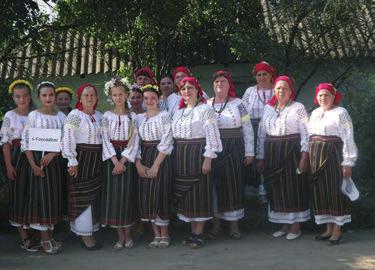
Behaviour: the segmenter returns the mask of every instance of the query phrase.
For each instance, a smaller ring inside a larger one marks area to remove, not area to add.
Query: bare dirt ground
[[[148,234],[137,238],[135,249],[115,251],[112,246],[115,241],[115,233],[107,229],[100,232],[97,236],[104,245],[104,249],[97,251],[87,251],[81,248],[78,242],[73,240],[64,243],[64,250],[57,255],[46,255],[41,252],[29,253],[20,249],[18,245],[18,237],[14,230],[0,234],[0,270],[30,270],[51,269],[55,270],[66,269],[92,270],[111,269],[151,269],[155,270],[162,269],[176,270],[193,269],[268,269],[272,270],[343,269],[375,269],[375,230],[345,232],[343,243],[337,246],[330,246],[325,242],[320,242],[313,240],[317,233],[307,229],[300,239],[293,241],[272,238],[272,228],[267,226],[262,229],[254,231],[243,230],[244,237],[240,240],[231,240],[225,233],[217,240],[207,241],[205,247],[197,250],[193,250],[179,243],[187,236],[182,230],[171,234],[173,240],[172,245],[166,249],[152,249],[147,246],[152,237]],[[56,240],[63,240],[67,234],[66,230],[59,232],[56,236]]]

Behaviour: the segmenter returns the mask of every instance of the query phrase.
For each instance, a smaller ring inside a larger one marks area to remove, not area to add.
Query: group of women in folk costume
[[[357,156],[357,149],[354,142],[352,122],[347,111],[338,105],[342,95],[329,83],[318,84],[315,93],[315,103],[320,106],[309,117],[303,105],[295,100],[296,95],[292,80],[287,76],[278,76],[271,65],[263,61],[255,65],[253,72],[258,85],[247,89],[241,100],[236,94],[230,72],[218,71],[213,74],[212,83],[214,96],[208,100],[196,79],[186,67],[177,67],[170,76],[162,77],[158,88],[151,70],[145,66],[136,70],[134,86],[121,78],[113,78],[104,85],[105,93],[113,105],[113,109],[102,114],[96,110],[99,92],[92,84],[82,84],[76,92],[77,102],[74,110],[68,107],[74,92],[68,87],[56,88],[52,82],[42,82],[37,87],[37,95],[41,106],[35,111],[31,96],[32,85],[24,80],[17,80],[8,87],[16,108],[6,113],[0,135],[10,187],[10,223],[18,229],[22,248],[31,251],[43,250],[46,254],[55,254],[61,250],[62,244],[53,239],[53,228],[67,213],[72,231],[79,237],[82,247],[93,251],[102,247],[92,234],[103,226],[114,228],[118,236],[113,249],[130,248],[134,246],[131,230],[139,220],[151,222],[154,236],[149,247],[168,247],[171,243],[168,228],[173,208],[179,219],[191,223],[191,233],[182,243],[193,248],[201,247],[205,241],[204,233],[207,221],[213,221],[208,236],[215,238],[221,230],[220,220],[229,221],[229,236],[234,239],[242,238],[238,222],[244,215],[244,186],[250,175],[265,179],[260,183],[267,191],[269,221],[282,225],[273,237],[285,237],[290,240],[297,239],[301,234],[300,223],[309,220],[311,208],[317,224],[327,224],[325,232],[317,236],[316,240],[327,240],[334,245],[341,241],[341,226],[351,221],[350,201],[340,190],[342,181],[349,181]],[[61,153],[33,151],[30,147],[30,132],[32,128],[62,130]],[[40,231],[41,240],[36,240],[35,231]],[[55,105],[59,105],[61,112],[55,111]]]

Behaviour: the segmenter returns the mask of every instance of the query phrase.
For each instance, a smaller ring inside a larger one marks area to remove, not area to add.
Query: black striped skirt
[[[16,181],[9,180],[9,218],[11,222],[17,223],[22,225],[26,225],[27,206],[29,193],[28,191],[29,186],[29,173],[31,169],[25,154],[21,152],[20,143],[20,139],[12,141],[11,155],[12,163],[16,171]]]
[[[92,214],[92,221],[94,225],[100,221],[100,210],[101,192],[103,177],[102,154],[102,144],[77,144],[76,152],[77,150],[78,170],[78,175],[76,178],[69,176],[68,179],[68,212],[70,221],[72,221],[82,214],[89,206],[91,206]]]
[[[40,177],[35,176],[30,166],[29,175],[29,184],[28,191],[29,193],[27,206],[28,206],[26,222],[29,224],[37,224],[49,226],[59,223],[62,219],[62,193],[61,184],[62,180],[61,171],[61,155],[53,159],[49,164],[49,165],[43,168],[44,176]],[[40,161],[42,158],[42,151],[32,151],[35,163],[40,167]],[[45,155],[49,153],[46,151]]]
[[[102,225],[107,225],[115,227],[124,227],[132,225],[135,221],[137,217],[136,196],[136,172],[134,163],[128,162],[125,164],[126,168],[125,172],[119,175],[112,175],[112,171],[114,166],[110,158],[104,162],[104,175],[102,191],[102,198],[101,221]],[[114,146],[118,159],[121,159],[121,154],[127,145],[127,141],[121,142],[122,141],[111,142]]]
[[[297,174],[296,171],[301,157],[300,144],[300,138],[299,134],[290,134],[292,135],[278,136],[266,136],[264,152],[264,179],[267,190],[268,199],[270,204],[270,210],[277,212],[300,212],[308,210],[308,186],[308,178],[306,174]]]
[[[175,204],[177,213],[189,218],[213,217],[213,186],[211,172],[204,176],[202,173],[202,167],[204,159],[203,154],[205,150],[206,140],[201,138],[185,140],[183,139],[176,139],[174,145],[173,156],[174,168],[175,172],[174,185]]]
[[[343,159],[342,154],[343,148],[343,144],[340,138],[335,136],[312,136],[310,139],[310,147],[309,151],[310,157],[310,166],[312,175],[311,180],[311,200],[313,207],[314,215],[324,215],[339,216],[350,215],[351,211],[350,199],[341,192],[342,174],[341,163]]]
[[[245,184],[250,185],[256,187],[258,187],[260,183],[260,174],[259,174],[256,166],[256,162],[252,162],[249,166],[245,166],[244,170],[244,174]],[[258,118],[256,119],[251,119],[251,121],[254,133],[254,148],[256,151],[257,147],[258,127],[259,127],[260,119]]]
[[[159,169],[157,177],[152,179],[139,177],[138,180],[138,205],[140,213],[141,219],[154,220],[158,217],[163,220],[169,220],[172,195],[172,165],[170,156],[168,154],[162,163]],[[157,146],[161,141],[142,141],[141,146],[141,156],[142,164],[150,168],[151,168],[159,153]]]
[[[218,154],[218,157],[212,160],[212,177],[218,200],[218,212],[226,212],[244,209],[244,143],[241,128],[235,128],[233,129],[220,129],[220,135],[223,147],[223,151]]]

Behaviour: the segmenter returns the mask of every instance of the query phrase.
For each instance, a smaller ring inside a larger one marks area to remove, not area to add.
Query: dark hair
[[[167,74],[163,76],[162,76],[160,80],[159,81],[159,88],[160,86],[161,81],[165,78],[169,78],[172,82],[173,85],[174,83],[172,76],[168,74]]]
[[[143,94],[142,90],[137,86],[133,85],[131,91],[132,92],[137,92],[141,94]]]
[[[41,82],[39,85],[38,83],[37,90],[37,94],[39,98],[40,92],[40,91],[43,87],[47,87],[52,88],[55,90],[56,88],[54,83],[48,81],[45,81]]]
[[[159,98],[161,95],[160,91],[159,91],[152,87],[146,87],[148,88],[143,88],[143,94],[146,92],[151,92],[155,93]]]

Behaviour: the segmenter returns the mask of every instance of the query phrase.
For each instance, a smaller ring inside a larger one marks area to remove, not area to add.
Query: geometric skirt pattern
[[[301,156],[300,147],[300,138],[299,134],[290,134],[292,135],[278,136],[266,136],[264,156],[264,179],[271,211],[280,212],[300,212],[308,210],[308,179],[306,174],[297,174],[296,171]]]
[[[341,190],[342,178],[343,178],[342,174],[341,163],[343,159],[343,143],[339,137],[333,136],[312,136],[310,139],[310,166],[312,174],[311,181],[311,198],[313,209],[315,215],[330,216],[343,216],[350,215],[351,211],[350,201],[348,197],[343,194]]]
[[[112,171],[114,167],[111,159],[109,159],[104,162],[104,176],[102,190],[102,198],[101,221],[102,225],[107,225],[115,227],[126,227],[131,225],[135,222],[137,217],[136,194],[136,173],[134,163],[130,162],[125,163],[126,169],[124,173],[117,175],[112,175]],[[117,140],[116,146],[114,146],[118,160],[121,159],[121,154],[127,144],[120,145]]]
[[[218,201],[218,211],[219,213],[239,210],[244,208],[244,144],[241,128],[234,128],[232,129],[220,129],[220,135],[223,147],[223,151],[218,154],[217,158],[212,160],[212,177]]]
[[[205,218],[213,216],[213,186],[211,172],[205,175],[202,174],[203,154],[205,150],[206,141],[205,138],[199,138],[197,139],[176,139],[175,141],[173,153],[173,158],[175,174],[174,185],[175,204],[178,215],[179,214],[189,218]]]
[[[138,206],[141,219],[154,220],[158,217],[162,220],[169,220],[170,210],[172,195],[172,165],[170,155],[167,155],[161,164],[156,178],[146,178],[138,177]],[[141,146],[141,160],[143,165],[149,168],[151,168],[159,153],[157,147],[160,141],[142,141]]]

